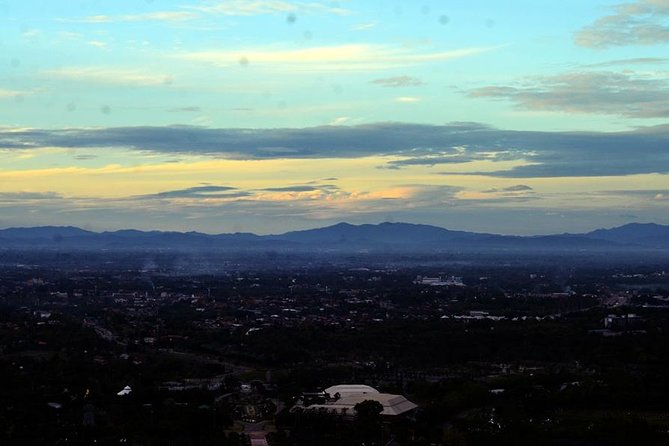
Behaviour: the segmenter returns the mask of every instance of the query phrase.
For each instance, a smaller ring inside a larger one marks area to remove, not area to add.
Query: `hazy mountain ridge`
[[[580,234],[561,234],[537,236],[514,236],[451,230],[435,226],[417,224],[387,223],[354,225],[347,223],[341,223],[326,227],[264,236],[248,233],[209,234],[193,232],[123,230],[102,232],[93,232],[70,226],[64,227],[51,226],[1,229],[0,234],[0,248],[123,249],[276,249],[356,251],[362,249],[410,251],[511,249],[576,250],[593,249],[669,249],[669,226],[650,223],[646,224],[633,223],[614,228],[597,230]]]

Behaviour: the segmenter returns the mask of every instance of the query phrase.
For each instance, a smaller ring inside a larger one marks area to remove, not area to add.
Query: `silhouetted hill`
[[[97,233],[73,227],[54,227],[12,228],[0,230],[0,248],[27,249],[31,248],[72,249],[117,249],[122,250],[145,249],[209,250],[214,249],[237,250],[286,250],[319,251],[325,249],[343,252],[363,250],[429,252],[437,251],[490,250],[544,250],[548,251],[585,250],[669,249],[669,227],[655,224],[631,224],[609,229],[600,229],[584,234],[563,234],[540,236],[511,236],[450,230],[436,226],[402,223],[387,223],[354,225],[346,223],[340,223],[328,227],[263,236],[247,233],[219,234],[209,234],[190,232],[122,230]]]
[[[630,244],[663,248],[669,248],[669,226],[665,226],[652,223],[631,223],[626,225],[609,229],[599,229],[584,235],[590,238],[610,241],[620,243]]]
[[[21,227],[9,228],[0,230],[0,239],[32,238],[35,239],[52,239],[64,237],[74,237],[92,235],[96,234],[96,233],[84,230],[76,227],[68,226],[44,226],[40,227]]]
[[[375,225],[371,224],[353,225],[346,223],[341,223],[327,227],[301,231],[295,231],[271,237],[278,239],[302,243],[324,243],[328,244],[335,243],[391,244],[424,243],[442,243],[447,241],[472,239],[478,236],[485,236],[485,234],[479,234],[461,231],[454,231],[439,227],[427,225],[402,223],[386,223]]]

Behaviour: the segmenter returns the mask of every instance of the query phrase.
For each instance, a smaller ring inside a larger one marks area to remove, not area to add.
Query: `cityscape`
[[[615,259],[576,252],[530,253],[505,262],[508,253],[402,255],[401,261],[365,251],[334,254],[295,252],[248,252],[208,251],[200,254],[170,250],[45,251],[2,251],[0,347],[6,386],[2,398],[3,442],[19,444],[42,442],[53,444],[245,444],[300,445],[315,444],[518,444],[587,441],[591,444],[661,444],[667,440],[667,325],[669,321],[669,273],[666,250],[654,260],[640,263],[621,256]]]

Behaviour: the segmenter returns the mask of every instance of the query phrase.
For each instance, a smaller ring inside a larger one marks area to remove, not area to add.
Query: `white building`
[[[412,411],[418,406],[401,395],[381,393],[377,390],[369,386],[363,385],[345,384],[329,387],[323,392],[324,402],[320,403],[305,405],[299,401],[296,407],[300,407],[306,410],[323,410],[351,416],[355,415],[355,405],[364,401],[370,400],[379,402],[383,407],[381,415],[386,416],[397,416]]]

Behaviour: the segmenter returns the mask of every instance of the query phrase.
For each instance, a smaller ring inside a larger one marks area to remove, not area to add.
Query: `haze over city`
[[[96,231],[135,228],[215,233],[243,231],[265,234],[326,226],[342,221],[359,224],[391,221],[430,224],[452,229],[511,234],[582,232],[634,222],[668,223],[669,167],[668,2],[663,0],[530,2],[348,1],[105,1],[68,2],[0,0],[0,124],[0,226],[72,225]]]

